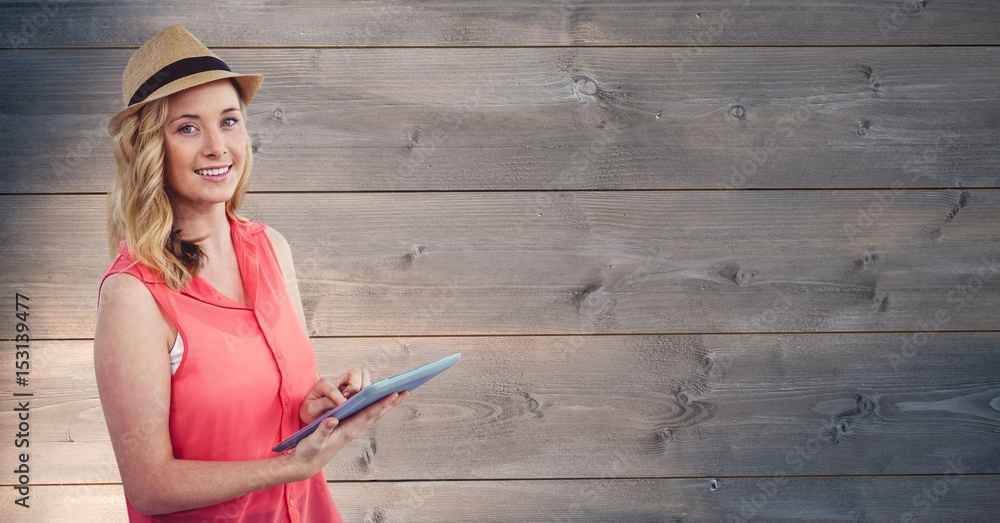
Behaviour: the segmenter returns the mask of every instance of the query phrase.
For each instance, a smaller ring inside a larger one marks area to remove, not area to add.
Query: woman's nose
[[[203,152],[206,156],[213,157],[221,157],[226,151],[225,143],[221,134],[221,130],[217,129],[208,129],[204,134],[204,143]]]

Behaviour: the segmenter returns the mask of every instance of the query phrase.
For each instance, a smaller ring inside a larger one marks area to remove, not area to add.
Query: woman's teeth
[[[228,172],[231,166],[226,166],[228,167],[213,169],[208,169],[196,170],[195,172],[200,175],[205,176],[218,176],[224,174]]]

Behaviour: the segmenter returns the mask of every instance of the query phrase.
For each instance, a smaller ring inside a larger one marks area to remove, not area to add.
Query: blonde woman
[[[341,522],[321,468],[358,433],[401,402],[407,394],[391,395],[341,423],[331,417],[294,449],[279,455],[270,451],[273,446],[371,382],[369,373],[355,368],[334,379],[320,378],[305,326],[290,250],[284,238],[272,229],[236,215],[246,192],[253,159],[246,124],[246,107],[261,85],[262,76],[237,74],[184,28],[176,25],[163,30],[133,54],[122,76],[125,107],[109,123],[118,169],[108,197],[108,227],[112,262],[101,284],[94,356],[100,397],[122,479],[130,521],[323,522]]]

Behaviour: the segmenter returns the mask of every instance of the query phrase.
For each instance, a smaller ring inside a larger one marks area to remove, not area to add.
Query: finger
[[[342,377],[340,390],[342,391],[344,397],[349,397],[353,394],[361,390],[363,378],[361,369],[354,368],[345,373]]]
[[[341,389],[329,380],[325,378],[316,383],[316,389],[326,398],[333,403],[329,408],[340,404],[346,401],[346,397],[341,391]]]
[[[322,422],[320,429],[316,432],[319,432],[322,439],[325,440],[331,436],[334,430],[339,424],[339,420],[337,418],[331,417]]]
[[[369,370],[365,369],[362,373],[362,389],[370,385],[371,383],[371,374]]]

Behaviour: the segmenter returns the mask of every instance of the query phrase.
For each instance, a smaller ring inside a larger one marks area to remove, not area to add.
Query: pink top
[[[119,254],[104,276],[124,272],[141,280],[176,327],[185,347],[182,361],[172,377],[169,429],[175,459],[222,461],[257,460],[276,456],[270,449],[303,426],[299,416],[301,402],[317,380],[317,366],[311,344],[288,295],[280,266],[262,223],[230,221],[231,235],[250,308],[223,295],[197,275],[181,292],[171,291],[151,269],[134,261],[123,241]],[[342,523],[322,472],[307,480],[271,487],[213,506],[155,517],[143,515],[126,499],[130,522],[182,522],[204,521],[242,523]]]

